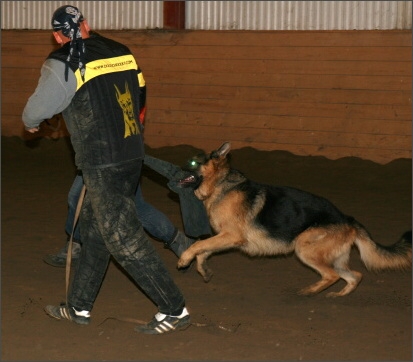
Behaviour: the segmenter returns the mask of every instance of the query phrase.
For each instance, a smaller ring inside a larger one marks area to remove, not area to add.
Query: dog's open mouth
[[[190,185],[196,182],[196,177],[194,175],[190,175],[186,177],[187,178],[181,179],[179,181],[179,183],[181,186]]]
[[[186,177],[182,179],[179,179],[178,182],[179,187],[186,188],[190,187],[194,189],[195,189],[198,187],[202,180],[202,177],[198,176],[194,174],[191,174]]]

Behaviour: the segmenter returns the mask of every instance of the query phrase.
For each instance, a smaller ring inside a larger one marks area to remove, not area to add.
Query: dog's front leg
[[[178,261],[177,266],[179,268],[183,268],[187,267],[199,252],[197,246],[197,244],[201,242],[202,241],[197,241],[182,253]]]
[[[207,259],[210,255],[212,253],[205,252],[204,253],[196,255],[197,263],[197,270],[201,275],[206,283],[209,282],[213,275],[213,274],[212,270],[208,267],[207,263]]]
[[[182,254],[178,261],[177,268],[183,268],[189,265],[194,258],[197,257],[197,269],[204,278],[205,281],[208,281],[212,275],[212,271],[207,267],[206,263],[206,259],[213,253],[221,251],[232,248],[237,248],[241,245],[240,238],[230,237],[234,235],[227,233],[223,233],[214,236],[210,238],[198,241],[193,244],[186,250]]]

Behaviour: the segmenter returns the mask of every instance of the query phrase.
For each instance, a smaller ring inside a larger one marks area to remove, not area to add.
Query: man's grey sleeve
[[[43,63],[41,70],[41,75],[35,92],[31,95],[25,107],[22,115],[22,119],[26,129],[36,128],[42,122],[46,119],[50,119],[55,115],[63,111],[70,103],[76,91],[77,82],[74,74],[70,69],[67,83],[64,78],[65,68],[65,63],[61,61],[53,59],[48,59]]]

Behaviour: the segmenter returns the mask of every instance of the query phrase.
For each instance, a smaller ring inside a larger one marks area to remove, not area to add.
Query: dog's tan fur
[[[269,228],[256,222],[257,215],[261,212],[267,200],[264,188],[255,195],[253,203],[246,202],[246,192],[232,187],[246,180],[242,174],[228,174],[230,167],[226,156],[229,151],[229,144],[225,144],[218,150],[214,152],[220,156],[211,158],[199,167],[198,174],[202,175],[202,182],[195,191],[195,195],[204,203],[212,227],[216,234],[208,239],[197,241],[182,254],[178,262],[178,268],[185,267],[196,257],[198,270],[206,282],[212,277],[212,272],[207,265],[207,258],[213,253],[233,248],[238,249],[251,256],[288,254],[294,251],[301,261],[318,272],[321,276],[321,280],[299,291],[301,295],[309,295],[318,293],[334,284],[341,278],[348,283],[341,291],[328,293],[329,297],[343,296],[353,291],[362,279],[362,274],[356,271],[350,270],[348,265],[351,247],[356,244],[360,252],[360,256],[367,268],[371,270],[392,269],[407,269],[411,267],[411,240],[402,237],[399,242],[390,247],[382,247],[374,242],[363,227],[355,221],[321,226],[312,226],[299,233],[291,242],[276,239],[270,235]]]

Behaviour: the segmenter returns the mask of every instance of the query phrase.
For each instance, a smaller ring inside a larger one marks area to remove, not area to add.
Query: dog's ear
[[[225,157],[229,152],[231,148],[231,146],[230,142],[225,142],[217,151],[219,157]]]

